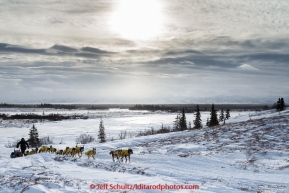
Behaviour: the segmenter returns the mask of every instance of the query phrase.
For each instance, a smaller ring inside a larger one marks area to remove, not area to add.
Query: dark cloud
[[[242,48],[252,48],[259,49],[257,48],[264,49],[278,49],[289,48],[289,44],[288,46],[289,41],[286,39],[277,39],[273,40],[259,39],[256,39],[254,40],[235,41],[228,41],[228,43],[226,43],[230,46],[231,45],[237,45],[241,47]]]
[[[270,37],[266,38],[244,39],[237,39],[232,37],[226,36],[212,36],[210,37],[205,37],[198,39],[192,39],[188,40],[180,38],[172,40],[167,48],[167,52],[164,56],[173,56],[191,54],[198,54],[198,52],[208,54],[213,54],[217,53],[222,54],[237,54],[253,52],[256,53],[268,53],[272,52],[283,53],[289,53],[289,39],[286,37]]]
[[[130,49],[125,51],[125,53],[130,54],[134,56],[142,56],[142,57],[146,56],[150,57],[152,56],[156,56],[160,54],[163,54],[163,51],[162,50],[154,49],[145,49],[144,48],[140,49],[130,50]]]
[[[194,50],[185,50],[181,51],[170,51],[165,53],[165,55],[171,56],[174,55],[190,54],[204,54],[202,52]]]
[[[0,43],[0,54],[1,52],[4,53],[21,53],[30,54],[28,53],[35,54],[46,54],[46,50],[44,49],[35,49],[25,48],[18,46],[5,43]]]
[[[162,58],[160,59],[147,62],[144,63],[149,64],[174,64],[180,66],[180,67],[183,66],[189,67],[190,66],[193,68],[200,68],[212,66],[224,68],[234,68],[238,66],[238,64],[227,59],[228,60],[225,60],[226,58],[220,56],[216,56],[201,54],[197,55],[191,55],[180,57],[172,57]],[[186,61],[188,62],[183,62]],[[191,66],[190,64],[191,62]]]
[[[220,37],[215,37],[211,39],[201,41],[199,44],[203,44],[207,45],[223,47],[228,50],[233,48],[232,52],[233,51],[237,48],[244,50],[249,49],[260,50],[268,49],[266,50],[276,49],[280,50],[281,49],[289,49],[289,39],[287,38],[277,38],[271,39],[273,38],[263,39],[259,38],[253,39],[239,40],[231,38],[233,37],[223,36],[218,36]]]
[[[99,54],[95,54],[94,52],[94,54],[90,53],[77,53],[74,55],[78,57],[89,58],[99,58]]]
[[[78,50],[74,48],[66,46],[60,45],[55,45],[50,48],[51,49],[52,49],[64,52],[77,52]]]
[[[159,53],[159,59],[144,62],[144,64],[160,65],[173,64],[180,67],[193,68],[198,68],[217,67],[224,70],[227,69],[233,69],[245,63],[256,65],[263,70],[265,70],[274,67],[279,70],[282,69],[288,72],[284,65],[288,63],[289,59],[289,39],[280,37],[275,39],[270,38],[266,39],[256,38],[258,39],[237,40],[227,36],[221,36],[198,40],[193,39],[182,42],[184,40],[178,39],[174,39],[171,43],[172,50],[166,51]],[[187,50],[182,48],[185,46],[190,47],[194,45],[195,49],[188,48]]]
[[[79,49],[67,46],[61,45],[55,45],[50,48],[46,49],[33,49],[5,43],[0,43],[0,53],[5,53],[3,54],[10,53],[28,54],[35,55],[56,56],[62,57],[63,56],[75,57],[92,58],[99,58],[102,56],[109,54],[115,54],[117,53],[98,49],[99,48],[85,47]]]
[[[81,48],[81,51],[93,53],[98,54],[112,54],[115,52],[110,52],[96,48],[90,47],[85,47]]]
[[[286,72],[287,74],[289,70],[288,65],[289,58],[289,54],[280,52],[281,53],[270,52],[270,51],[259,53],[250,52],[244,53],[227,53],[227,51],[219,51],[218,53],[210,54],[194,52],[190,52],[190,50],[186,51],[182,51],[181,53],[186,53],[185,56],[180,56],[175,54],[181,52],[167,52],[160,57],[160,59],[143,62],[145,64],[156,66],[165,66],[163,65],[171,66],[173,65],[178,68],[202,69],[209,69],[216,71],[221,71],[232,70],[245,63],[248,64],[254,64],[258,68],[262,70],[257,73],[271,73],[279,71],[280,75]]]
[[[280,63],[284,63],[288,64],[289,58],[289,52],[288,54],[280,53],[258,53],[256,54],[251,54],[239,56],[236,58],[239,58],[241,60],[247,60],[251,61],[254,60],[266,62],[274,62],[275,64]]]

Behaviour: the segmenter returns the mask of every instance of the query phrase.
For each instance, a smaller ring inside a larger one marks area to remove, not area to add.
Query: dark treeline
[[[137,104],[139,105],[133,105],[135,106],[128,108],[131,110],[143,110],[156,111],[158,110],[172,112],[181,112],[183,108],[188,113],[196,112],[197,110],[197,105],[193,104],[185,104],[187,105],[182,104],[176,105],[178,104],[164,105],[143,105]],[[254,110],[256,111],[273,109],[276,107],[274,105],[254,104],[215,104],[216,111],[217,110],[225,109],[242,110]],[[199,111],[210,111],[211,107],[211,104],[200,104],[199,107]]]
[[[14,104],[0,103],[0,108],[46,108],[63,109],[76,109],[76,105],[70,104],[50,104],[46,103],[36,104]]]
[[[139,105],[134,105],[134,106],[129,108],[129,110],[143,110],[158,111],[158,110],[165,111],[173,111],[177,109],[178,108],[174,108],[170,106],[160,105],[143,105],[137,104]]]
[[[1,114],[0,112],[0,118],[6,118],[8,116],[5,114]]]
[[[196,108],[197,104],[51,104],[47,103],[35,104],[14,104],[0,103],[0,108],[44,108],[67,109],[77,109],[100,110],[105,110],[111,108],[120,108],[134,110],[142,110],[157,111],[180,112],[184,109],[188,113],[196,112]],[[224,109],[239,110],[254,110],[256,111],[272,109],[276,108],[276,104],[272,105],[272,104],[221,104],[215,104],[216,110]],[[210,111],[211,107],[211,104],[199,104],[199,111]]]
[[[48,108],[63,109],[76,109],[76,106],[74,105],[56,104],[52,104],[40,103],[42,104],[35,106],[38,108]]]
[[[56,121],[68,119],[85,119],[89,118],[87,116],[79,115],[65,115],[55,114],[43,115],[39,115],[31,113],[27,114],[18,114],[12,115],[0,114],[0,118],[1,116],[3,119],[3,120],[20,119],[38,119],[45,120]]]
[[[25,104],[14,104],[0,103],[0,107],[3,108],[16,108],[14,107],[21,108],[26,108],[33,107],[33,105]]]
[[[117,108],[120,106],[116,105],[100,105],[82,104],[52,104],[48,103],[34,104],[14,104],[0,103],[0,108],[45,108],[64,109],[69,109],[67,110],[74,109],[82,109],[101,110],[105,110],[111,108]]]

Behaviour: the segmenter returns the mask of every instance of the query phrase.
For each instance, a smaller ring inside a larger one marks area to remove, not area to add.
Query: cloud
[[[0,54],[8,54],[6,53],[12,54],[41,55],[46,56],[71,57],[93,58],[99,58],[102,56],[116,54],[115,52],[111,52],[99,49],[98,48],[88,47],[81,48],[79,49],[67,46],[61,45],[55,45],[49,48],[43,49],[36,49],[18,46],[19,45],[13,45],[5,43],[0,43]]]
[[[27,54],[31,53],[36,54],[46,54],[46,53],[45,49],[34,49],[26,48],[15,45],[8,44],[4,43],[0,43],[0,52],[7,53],[23,53]]]
[[[64,52],[77,52],[78,50],[74,48],[62,45],[55,45],[50,48],[51,49],[52,49]]]
[[[243,64],[237,67],[237,69],[239,69],[247,71],[259,71],[259,69],[252,66],[252,65],[247,64]]]
[[[96,48],[90,47],[83,47],[82,46],[81,51],[93,53],[98,54],[112,54],[115,52],[110,52]]]
[[[84,96],[93,93],[99,94],[103,92],[104,99],[108,96],[117,96],[114,91],[119,90],[124,99],[134,90],[136,94],[150,89],[152,98],[160,93],[169,98],[174,94],[179,98],[178,94],[183,93],[188,97],[192,96],[196,93],[210,96],[216,93],[255,93],[264,95],[277,85],[284,87],[277,92],[288,92],[289,72],[288,64],[289,58],[289,40],[288,36],[289,22],[289,4],[288,0],[254,1],[250,0],[236,1],[221,0],[217,1],[205,0],[199,1],[177,0],[162,0],[164,15],[167,21],[162,24],[164,34],[146,41],[134,41],[122,38],[117,32],[111,30],[107,20],[121,1],[109,1],[105,0],[93,1],[57,1],[53,0],[41,1],[28,0],[24,1],[1,1],[0,6],[0,74],[6,84],[2,84],[3,92],[10,91],[10,96],[16,98],[22,94],[34,96],[29,88],[53,88],[52,96],[59,90],[64,98],[75,94]],[[265,85],[270,87],[259,89]],[[39,91],[39,97],[44,95]],[[10,80],[14,84],[9,85]]]
[[[189,50],[174,51],[169,51],[164,54],[165,55],[172,56],[177,55],[181,55],[196,54],[203,54],[202,52],[194,50],[188,49]]]
[[[184,60],[179,63],[184,64],[195,65],[193,62],[185,60]]]
[[[190,68],[198,68],[217,67],[221,67],[223,71],[225,69],[235,68],[238,65],[234,62],[230,61],[230,59],[221,55],[201,54],[192,54],[194,55],[190,55],[179,57],[165,57],[155,60],[144,62],[144,64],[157,65],[161,65],[172,64],[179,68],[183,67]]]
[[[240,57],[247,58],[249,60],[265,61],[269,62],[268,61],[276,63],[285,63],[287,64],[289,60],[289,54],[287,53],[277,53],[267,52],[269,53],[265,53],[249,54],[240,56],[239,59]]]

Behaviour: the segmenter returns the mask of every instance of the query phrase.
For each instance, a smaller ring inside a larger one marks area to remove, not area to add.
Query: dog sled
[[[15,148],[13,152],[11,152],[10,157],[10,158],[14,158],[21,157],[23,156],[22,152],[19,150],[15,150]]]

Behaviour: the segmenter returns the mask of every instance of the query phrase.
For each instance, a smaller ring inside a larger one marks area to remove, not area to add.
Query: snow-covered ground
[[[13,159],[9,157],[13,149],[4,147],[10,142],[14,142],[23,137],[27,139],[32,123],[25,122],[5,121],[0,122],[0,192],[103,192],[161,192],[157,190],[140,189],[128,190],[121,189],[127,184],[136,185],[180,185],[196,188],[198,185],[199,189],[190,190],[164,189],[162,192],[199,192],[205,193],[214,192],[289,192],[289,111],[284,111],[279,114],[274,111],[263,111],[261,112],[231,112],[231,117],[225,125],[197,130],[154,135],[143,137],[134,137],[122,140],[109,141],[101,144],[97,142],[85,144],[85,151],[96,147],[97,151],[96,160],[88,159],[84,155],[80,158],[65,157],[47,153],[42,153]],[[72,147],[76,145],[75,140],[81,133],[88,133],[96,137],[100,120],[102,116],[107,135],[116,139],[120,131],[136,132],[153,127],[158,130],[162,123],[167,126],[171,126],[177,114],[171,114],[160,112],[132,111],[117,109],[112,109],[108,111],[59,111],[58,113],[70,113],[89,114],[89,119],[81,120],[70,120],[55,122],[48,122],[34,123],[41,137],[48,136],[53,139],[53,146],[59,149],[63,149],[67,146]],[[131,163],[122,163],[112,162],[109,150],[118,148],[133,148]],[[21,109],[0,109],[0,113],[22,113]],[[202,111],[202,119],[204,124],[210,113]],[[193,122],[194,114],[187,114],[187,121]],[[108,189],[98,189],[98,185],[108,184]],[[123,186],[113,190],[109,188],[118,185]],[[91,184],[96,185],[94,189],[90,188]],[[44,113],[41,109],[38,113]],[[51,113],[56,111],[51,109]]]

